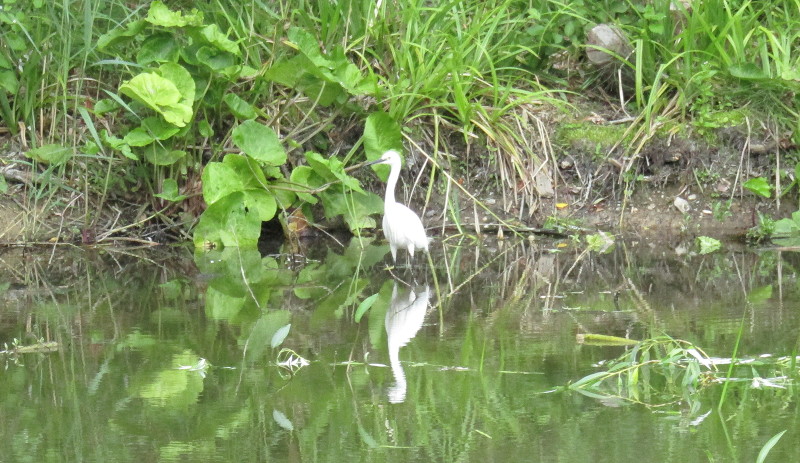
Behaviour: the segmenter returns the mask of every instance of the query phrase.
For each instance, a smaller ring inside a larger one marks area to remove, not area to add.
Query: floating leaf
[[[286,330],[288,335],[287,325],[290,326],[291,312],[284,310],[270,310],[258,319],[253,326],[248,338],[247,358],[251,360],[262,357],[275,339],[277,334],[282,330]],[[273,345],[271,348],[277,347]]]
[[[592,251],[600,253],[606,253],[613,249],[615,242],[614,236],[612,234],[601,231],[600,232],[586,236],[587,248]]]
[[[607,335],[589,333],[587,334],[580,334],[576,335],[576,343],[581,344],[600,346],[612,346],[635,345],[640,342],[637,340]]]

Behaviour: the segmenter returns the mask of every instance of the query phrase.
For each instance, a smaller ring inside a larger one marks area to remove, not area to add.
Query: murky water
[[[610,253],[597,254],[567,243],[525,242],[438,244],[431,257],[435,272],[420,261],[415,270],[385,270],[388,248],[374,245],[309,249],[309,260],[232,250],[194,256],[188,250],[0,251],[0,344],[5,342],[0,375],[0,461],[383,461],[704,462],[753,461],[771,437],[785,430],[766,461],[800,461],[796,355],[800,330],[797,254],[746,250],[700,256],[638,242],[619,243]],[[619,341],[578,336],[585,334],[659,340],[653,349],[614,344]],[[618,373],[597,384],[583,377],[612,369]],[[638,354],[636,367],[609,362]]]

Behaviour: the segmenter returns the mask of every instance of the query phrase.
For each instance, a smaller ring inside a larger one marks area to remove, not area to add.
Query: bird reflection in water
[[[422,325],[426,314],[430,295],[429,287],[426,285],[418,288],[404,287],[398,291],[398,285],[395,281],[390,306],[385,318],[385,328],[387,333],[390,364],[395,381],[388,391],[388,398],[390,403],[403,403],[406,397],[407,385],[405,374],[399,359],[399,350],[414,338]]]

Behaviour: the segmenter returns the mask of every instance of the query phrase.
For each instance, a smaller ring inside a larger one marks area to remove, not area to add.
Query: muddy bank
[[[528,164],[538,173],[509,178],[501,172],[502,162],[486,147],[474,145],[452,151],[472,154],[448,159],[451,185],[441,180],[426,204],[424,200],[429,178],[418,178],[418,170],[426,165],[423,156],[411,150],[407,155],[400,198],[410,198],[411,206],[420,212],[432,236],[458,231],[455,221],[460,220],[461,230],[489,234],[536,229],[554,230],[566,235],[599,229],[623,235],[670,239],[705,235],[715,237],[741,237],[758,225],[758,213],[775,218],[788,216],[797,206],[789,195],[781,203],[756,197],[740,185],[753,176],[773,177],[785,150],[765,129],[760,133],[741,125],[723,128],[703,134],[691,130],[690,124],[635,137],[608,107],[588,103],[569,115],[554,109],[540,111],[538,118],[546,122],[547,132],[537,142],[544,154]],[[151,207],[108,195],[104,210],[95,212],[88,222],[85,207],[76,207],[76,196],[52,197],[43,202],[30,199],[37,186],[6,175],[9,192],[0,199],[0,243],[55,242],[86,244],[118,239],[136,242],[173,242],[183,237],[192,217],[156,215]],[[319,228],[310,227],[304,233],[325,235],[343,226],[338,221],[326,221],[321,211],[315,220]],[[384,185],[366,168],[357,176],[367,190],[382,194]],[[530,188],[523,179],[550,179],[547,188],[537,188],[539,195],[526,195]],[[264,225],[264,236],[279,237],[283,232],[277,220]],[[16,169],[31,167],[12,162]]]

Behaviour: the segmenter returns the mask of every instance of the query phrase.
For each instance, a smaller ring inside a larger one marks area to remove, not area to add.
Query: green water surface
[[[412,268],[387,270],[388,247],[352,242],[345,247],[309,245],[304,257],[233,249],[194,254],[186,249],[0,250],[0,417],[1,462],[287,461],[508,462],[752,462],[771,437],[786,430],[765,461],[800,461],[796,365],[800,317],[796,253],[742,250],[702,256],[641,243],[619,243],[611,252],[600,254],[552,242],[497,242],[435,245],[428,265],[419,259]],[[634,348],[629,346],[581,344],[576,336],[590,333],[639,340],[662,336],[688,341],[716,360],[717,372],[709,365],[703,384],[669,384],[671,376],[639,378],[652,386],[631,395],[566,388]],[[734,355],[748,361],[729,371],[726,361]]]

